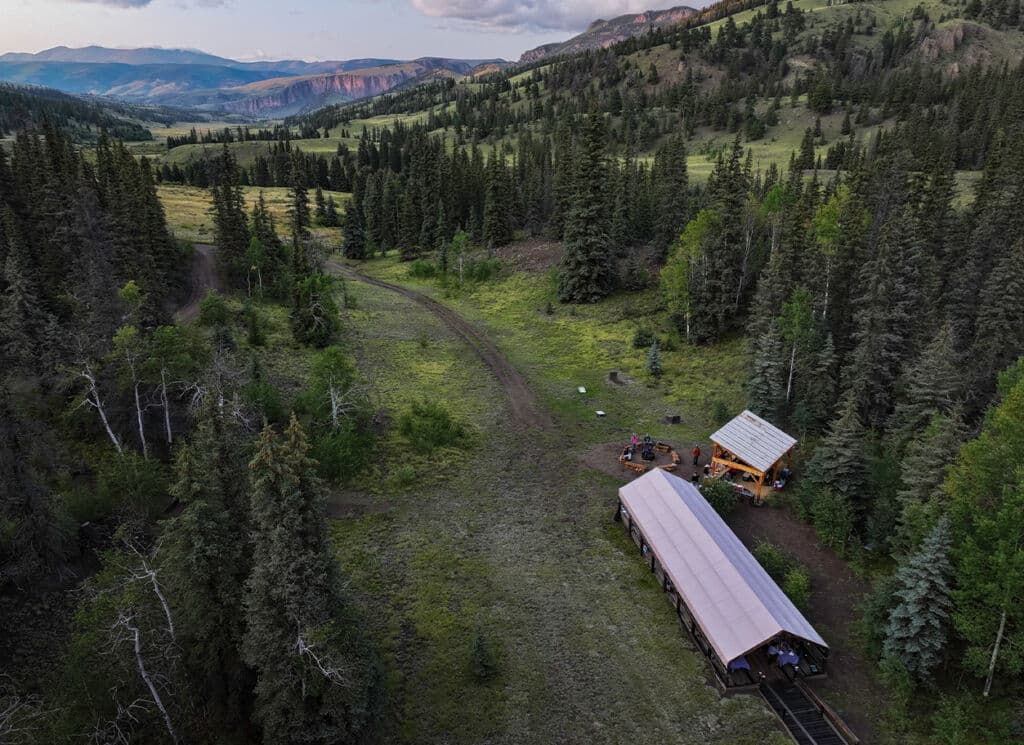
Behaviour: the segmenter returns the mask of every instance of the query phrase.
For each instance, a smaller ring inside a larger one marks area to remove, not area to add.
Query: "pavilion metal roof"
[[[766,472],[797,444],[797,440],[763,419],[746,410],[711,435],[711,440],[737,456],[745,462],[762,472]]]
[[[619,497],[675,588],[721,661],[726,664],[785,633],[826,648],[827,644],[700,493],[694,485],[660,469],[656,469],[620,488]]]

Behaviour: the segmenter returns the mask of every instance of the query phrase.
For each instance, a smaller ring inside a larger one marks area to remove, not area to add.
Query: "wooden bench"
[[[655,449],[664,454],[671,452],[672,449],[670,445],[660,442],[655,445]]]
[[[659,466],[660,469],[670,472],[674,471],[679,467],[675,464],[668,464]]]
[[[627,461],[622,461],[623,465],[627,468],[632,470],[638,473],[644,473],[648,471],[647,467],[641,464],[631,462]]]
[[[670,453],[671,460],[674,465],[679,465],[681,462],[681,458],[676,451],[672,450]]]

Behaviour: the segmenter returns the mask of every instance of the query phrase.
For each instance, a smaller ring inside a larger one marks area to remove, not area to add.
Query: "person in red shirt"
[[[692,451],[693,459],[693,465],[696,466],[699,464],[699,460],[701,453],[699,446],[695,444]]]

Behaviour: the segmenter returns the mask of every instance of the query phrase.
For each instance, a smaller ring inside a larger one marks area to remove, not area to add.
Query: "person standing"
[[[693,465],[695,466],[699,465],[699,461],[701,453],[699,445],[695,444],[692,451],[693,459]]]

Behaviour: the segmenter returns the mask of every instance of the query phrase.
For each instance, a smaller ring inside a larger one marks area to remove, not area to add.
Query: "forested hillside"
[[[199,327],[175,326],[171,312],[182,298],[191,248],[176,241],[167,229],[151,166],[103,134],[88,157],[48,122],[43,129],[20,131],[8,154],[0,148],[0,370],[0,622],[3,636],[0,729],[5,742],[69,742],[81,737],[97,742],[250,742],[261,730],[266,741],[356,742],[370,724],[377,686],[372,653],[347,602],[327,541],[321,476],[338,479],[352,473],[352,449],[367,438],[367,413],[348,356],[337,346],[336,284],[316,270],[321,260],[307,240],[310,209],[304,188],[295,188],[291,249],[286,251],[261,200],[250,216],[242,210],[233,160],[223,159],[214,192],[224,280],[230,288],[247,287],[266,304],[239,308],[212,292],[202,304]],[[297,349],[326,348],[311,360],[312,372],[287,384],[306,388],[286,410],[263,365],[265,345],[279,346],[276,298],[293,307],[290,332]]]
[[[69,133],[78,141],[95,142],[103,130],[113,137],[129,141],[152,140],[152,133],[141,121],[170,123],[182,113],[169,110],[142,109],[107,101],[100,102],[72,96],[55,90],[25,87],[0,83],[0,138],[26,128],[40,127],[45,119]]]

